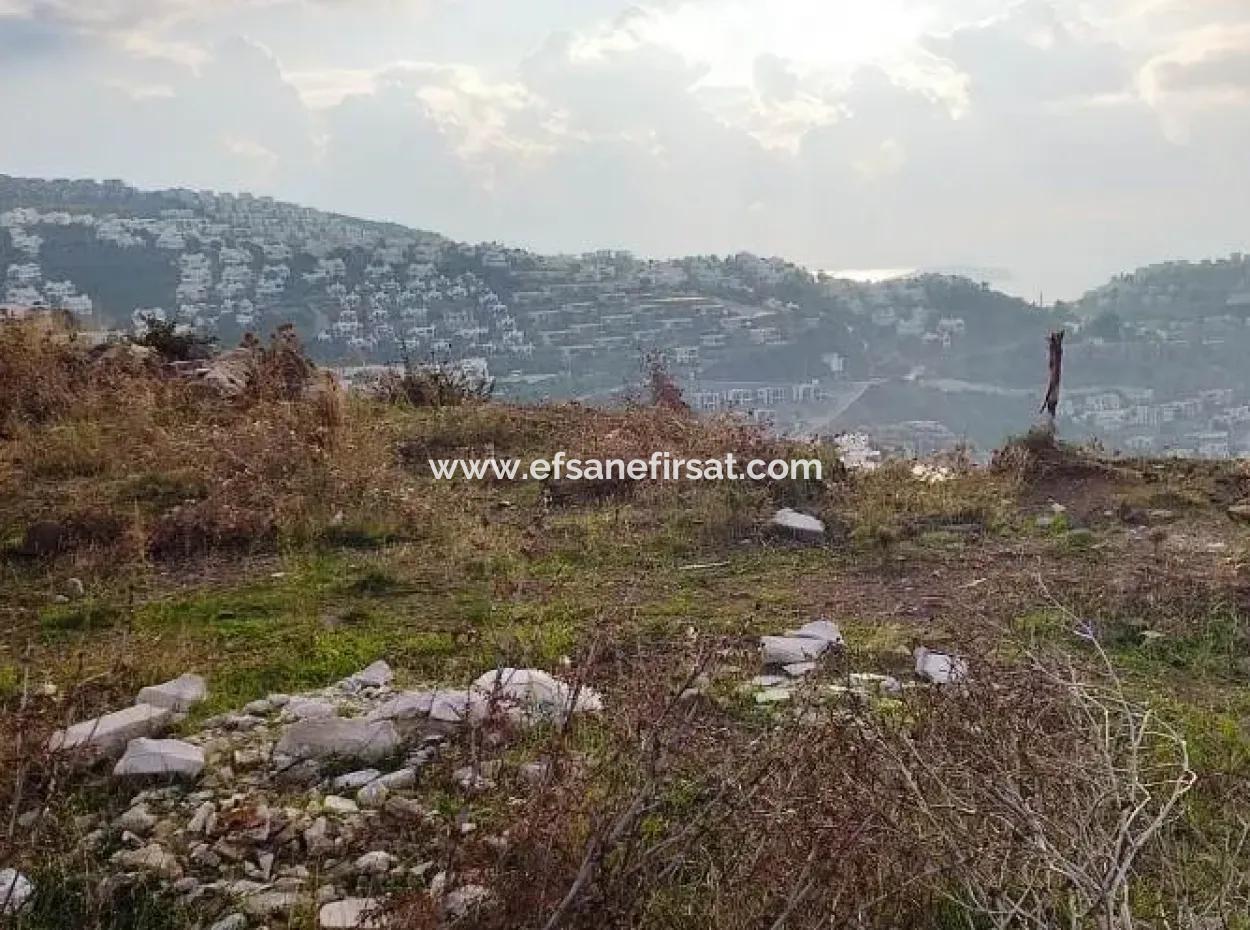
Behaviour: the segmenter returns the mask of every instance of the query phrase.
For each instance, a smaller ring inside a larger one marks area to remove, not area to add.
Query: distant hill
[[[1250,387],[1240,364],[1250,346],[1250,262],[1243,256],[1203,263],[1167,263],[1123,275],[1072,303],[1042,308],[965,277],[930,273],[867,284],[814,273],[787,261],[744,253],[653,261],[619,251],[546,256],[494,243],[462,244],[432,232],[334,214],[261,197],[188,190],[139,191],[121,182],[0,178],[0,306],[65,308],[89,328],[132,330],[149,317],[172,320],[232,344],[249,331],[266,332],[292,322],[318,359],[347,367],[412,360],[455,360],[490,372],[502,392],[515,396],[606,397],[637,377],[642,357],[659,353],[702,410],[737,408],[766,414],[791,429],[828,422],[846,381],[894,384],[867,394],[859,409],[914,422],[944,417],[951,432],[988,444],[1021,427],[1018,413],[1031,405],[991,400],[995,389],[1035,390],[1044,378],[1046,332],[1068,328],[1068,386],[1091,392],[1108,385],[1126,389],[1119,403],[1126,408],[1145,391],[1160,402],[1192,400],[1202,391],[1231,390],[1235,399]],[[1082,401],[1067,413],[1077,428],[1115,441],[1167,436],[1166,410],[1116,417]],[[1225,427],[1209,411],[1182,419],[1185,436]],[[982,386],[953,402],[932,385],[951,379]]]

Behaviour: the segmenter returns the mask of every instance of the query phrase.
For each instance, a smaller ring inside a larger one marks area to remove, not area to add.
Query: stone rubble
[[[0,869],[0,915],[15,914],[24,907],[35,892],[35,886],[25,875],[11,868]]]
[[[136,738],[156,735],[173,722],[174,711],[168,708],[141,703],[77,723],[64,730],[57,731],[49,737],[47,746],[50,751],[81,750],[110,755],[122,751],[129,741]]]
[[[837,624],[822,617],[779,635],[760,636],[762,662],[769,669],[780,669],[784,674],[769,671],[754,677],[741,689],[762,706],[790,702],[804,682],[819,666],[819,661],[829,650],[844,648],[845,640]],[[964,659],[918,647],[914,651],[916,679],[921,683],[946,684],[967,680],[968,668]],[[906,685],[893,676],[875,673],[850,672],[846,684],[828,683],[816,689],[826,695],[852,694],[860,697],[897,696],[913,682]]]
[[[201,676],[188,673],[170,681],[140,689],[136,699],[137,706],[145,704],[166,709],[175,712],[184,712],[203,700],[207,693],[205,680]]]
[[[141,737],[130,741],[123,755],[114,768],[113,773],[117,777],[151,776],[177,777],[195,779],[204,768],[204,752],[202,748],[180,740],[172,739],[153,739]]]
[[[433,861],[410,867],[403,859],[413,836],[446,836],[449,827],[467,836],[475,825],[453,822],[415,797],[424,769],[442,760],[452,734],[467,723],[492,723],[491,735],[604,708],[602,696],[535,669],[498,669],[485,673],[464,690],[395,691],[392,670],[380,661],[332,685],[306,694],[272,694],[206,720],[177,739],[159,737],[185,709],[208,696],[203,680],[188,674],[140,692],[147,701],[73,726],[53,737],[52,748],[88,747],[120,756],[112,769],[115,782],[140,789],[111,824],[94,814],[83,823],[84,851],[109,848],[109,881],[155,880],[202,916],[199,925],[210,930],[254,930],[314,914],[324,930],[383,927],[387,891],[433,873]],[[440,900],[445,915],[468,914],[492,901],[490,889],[462,875]],[[502,760],[490,759],[454,772],[450,782],[469,792],[495,789],[504,773]],[[538,761],[518,768],[512,785],[527,788],[550,778],[550,764]],[[8,877],[15,890],[29,898],[25,876]]]
[[[968,669],[966,660],[938,652],[934,652],[921,645],[914,650],[916,676],[924,680],[938,685],[962,682],[968,678]]]
[[[321,930],[374,930],[383,926],[383,919],[375,914],[383,903],[377,898],[346,898],[321,905],[318,915],[318,923]]]
[[[795,511],[789,508],[783,508],[776,511],[769,524],[771,528],[797,540],[809,543],[819,543],[824,541],[825,535],[825,526],[822,521],[812,516]]]

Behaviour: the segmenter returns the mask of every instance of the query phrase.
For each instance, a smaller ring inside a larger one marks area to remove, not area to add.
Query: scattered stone
[[[396,796],[392,796],[387,799],[384,805],[384,812],[398,819],[417,820],[425,819],[426,811],[422,804],[415,799]]]
[[[787,675],[793,678],[798,678],[803,677],[809,674],[817,668],[817,663],[813,662],[798,662],[783,666],[783,669]]]
[[[391,868],[395,861],[395,856],[385,851],[377,850],[366,853],[355,860],[354,866],[357,872],[366,875],[377,875],[386,874]]]
[[[759,691],[755,696],[756,703],[763,704],[783,703],[790,701],[793,695],[792,691],[787,688],[775,687],[766,689]]]
[[[785,676],[771,675],[759,675],[752,678],[750,684],[756,688],[769,688],[784,684],[788,680]]]
[[[763,662],[767,665],[778,665],[782,666],[811,661],[820,658],[831,644],[827,640],[803,636],[762,636],[761,641]]]
[[[443,900],[443,908],[448,917],[454,920],[460,920],[472,913],[490,906],[493,901],[493,894],[486,887],[476,884],[466,884],[447,893]]]
[[[1231,519],[1243,522],[1250,522],[1250,503],[1243,502],[1232,505],[1227,508],[1227,513]]]
[[[322,805],[327,812],[335,814],[349,814],[358,812],[359,808],[356,802],[350,799],[335,795],[330,795],[323,798]]]
[[[157,824],[157,818],[150,810],[146,803],[139,803],[134,805],[117,819],[116,825],[119,829],[139,835],[146,835]]]
[[[603,710],[603,701],[598,693],[586,686],[574,687],[538,669],[503,668],[480,675],[472,684],[471,690],[493,700],[503,699],[519,705],[527,711],[547,719],[561,719],[569,713],[594,713]]]
[[[775,513],[769,522],[772,528],[800,541],[811,543],[823,542],[825,535],[825,526],[822,521],[809,515],[800,513],[789,508],[782,508]]]
[[[381,687],[390,683],[395,675],[389,665],[384,660],[378,660],[348,678],[343,684],[358,688],[365,687]]]
[[[257,865],[262,878],[266,880],[270,878],[275,858],[274,854],[270,852],[257,853]]]
[[[411,767],[405,767],[380,777],[377,781],[389,790],[394,791],[407,790],[415,787],[418,777],[417,769]]]
[[[118,851],[111,859],[114,863],[125,869],[150,872],[171,880],[182,877],[183,871],[176,857],[157,843],[151,843],[139,849]]]
[[[216,805],[211,801],[206,801],[197,808],[195,813],[187,825],[187,832],[194,834],[206,834],[211,833],[216,821]]]
[[[369,720],[407,720],[421,718],[429,715],[438,693],[431,691],[412,691],[399,694],[391,698],[367,715]]]
[[[382,774],[378,769],[364,769],[342,775],[332,780],[331,787],[335,790],[349,791],[358,789],[380,778]]]
[[[81,722],[52,734],[47,744],[50,751],[81,749],[109,754],[121,751],[129,741],[136,738],[155,735],[172,721],[174,712],[170,709],[142,703]]]
[[[796,630],[786,631],[786,636],[792,637],[809,638],[825,642],[832,646],[843,646],[845,641],[837,625],[833,622],[826,619],[819,619],[805,624]]]
[[[221,861],[221,856],[207,844],[202,843],[193,847],[188,854],[188,858],[191,863],[205,869],[216,869],[220,867]]]
[[[244,713],[254,715],[262,715],[270,713],[274,708],[270,701],[266,698],[252,701],[244,705],[242,709]]]
[[[371,760],[386,757],[399,748],[399,736],[391,721],[372,721],[330,717],[301,720],[287,727],[278,744],[276,751],[295,758],[337,758]]]
[[[375,809],[383,807],[390,793],[388,786],[380,780],[376,780],[359,789],[356,795],[357,804],[362,808]]]
[[[228,915],[210,926],[207,930],[244,930],[247,926],[247,915],[237,912]]]
[[[453,782],[460,790],[471,794],[480,793],[492,789],[495,785],[494,781],[481,772],[470,766],[465,766],[455,770],[451,777]]]
[[[71,600],[75,600],[82,599],[85,595],[85,588],[82,580],[76,577],[71,577],[66,580],[63,590],[64,596]]]
[[[205,764],[204,753],[201,747],[177,739],[153,739],[141,737],[130,741],[123,756],[114,767],[113,774],[117,777],[131,777],[152,776],[179,777],[193,779],[198,777]]]
[[[26,876],[12,868],[0,869],[0,914],[15,914],[24,907],[35,892],[35,886]]]
[[[274,890],[255,893],[247,896],[242,899],[241,905],[244,912],[251,916],[263,918],[275,917],[288,915],[300,905],[303,900],[301,893],[297,891],[283,891]]]
[[[232,757],[234,765],[240,769],[247,769],[260,767],[265,763],[268,757],[266,752],[261,747],[250,747],[235,750]]]
[[[324,700],[294,697],[283,708],[284,715],[290,718],[299,720],[304,719],[315,719],[335,716],[337,711],[334,705]]]
[[[177,712],[185,711],[206,698],[207,691],[205,681],[201,676],[188,673],[170,681],[141,689],[136,700],[137,705],[147,704],[156,707],[165,708]]]
[[[279,761],[275,774],[275,780],[284,785],[307,788],[312,786],[321,780],[321,768],[316,760],[307,760],[293,761],[288,759]]]
[[[329,824],[327,818],[323,816],[318,818],[303,833],[303,838],[307,851],[313,855],[329,852],[334,849],[334,842],[329,836]]]
[[[933,652],[922,646],[918,646],[914,651],[916,675],[922,679],[937,684],[944,684],[963,681],[967,679],[968,670],[966,661],[943,653]]]
[[[382,919],[377,914],[382,904],[379,899],[369,898],[347,898],[342,900],[329,902],[322,905],[318,914],[318,922],[321,930],[372,930],[383,927]]]
[[[435,693],[429,716],[431,720],[447,723],[457,724],[473,719],[484,717],[489,709],[487,700],[479,694],[466,691],[443,691]]]

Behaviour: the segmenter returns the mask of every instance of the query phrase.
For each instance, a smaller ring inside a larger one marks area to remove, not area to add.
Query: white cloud
[[[467,238],[501,238],[551,250],[623,245],[653,255],[748,248],[825,267],[901,267],[961,264],[1012,266],[1026,291],[1071,292],[1138,262],[1245,246],[1243,217],[1250,208],[1250,172],[1239,155],[1250,142],[1250,10],[1242,0],[1022,0],[775,0],[658,0],[627,9],[625,0],[366,0],[348,6],[323,0],[102,0],[0,0],[0,121],[23,128],[28,145],[0,150],[0,170],[28,174],[122,176],[141,183],[250,188],[338,210],[404,221]]]

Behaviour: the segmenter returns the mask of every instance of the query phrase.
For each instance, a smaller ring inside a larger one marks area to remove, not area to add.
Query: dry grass
[[[447,815],[447,834],[426,838],[455,883],[481,879],[500,895],[500,906],[465,925],[521,927],[774,928],[1236,927],[1247,911],[1242,821],[1250,821],[1250,707],[1242,685],[1250,660],[1242,542],[1220,507],[1249,482],[1234,466],[1174,476],[1145,463],[1107,463],[1086,452],[1019,445],[988,472],[957,465],[951,481],[916,482],[905,464],[848,477],[827,448],[785,444],[738,420],[696,420],[674,400],[607,411],[566,404],[529,408],[464,396],[459,404],[397,404],[340,392],[308,364],[288,331],[255,351],[248,390],[223,396],[123,348],[91,353],[57,332],[0,326],[0,534],[7,545],[0,652],[1,858],[57,880],[30,927],[45,930],[66,914],[84,928],[172,928],[205,922],[135,891],[117,899],[75,832],[73,814],[118,805],[100,776],[65,772],[35,749],[51,727],[130,701],[138,687],[192,668],[209,674],[214,712],[275,691],[326,684],[383,654],[413,681],[463,682],[493,664],[571,668],[607,695],[610,714],[572,727],[509,737],[471,731],[447,761],[550,758],[556,776],[537,792],[504,775],[505,797],[459,800],[442,768],[431,773],[428,801]],[[558,449],[576,457],[645,458],[658,449],[689,457],[823,458],[824,482],[657,483],[556,501],[537,484],[430,480],[427,459],[465,455],[549,456]],[[803,713],[761,711],[739,686],[759,669],[755,638],[825,611],[843,621],[852,650],[822,669]],[[952,644],[977,658],[971,687],[869,701],[818,692],[856,670],[905,674],[913,643]],[[778,505],[818,513],[832,530],[829,546],[804,550],[765,536],[762,521]],[[1179,510],[1164,539],[1131,536],[1123,515],[1165,503]],[[1033,522],[1058,498],[1089,536],[1081,549]],[[423,892],[400,903],[409,926],[433,926],[439,917]],[[85,599],[51,604],[71,574],[86,583]],[[698,699],[675,701],[696,671],[711,679]],[[52,812],[27,833],[16,818],[46,806]],[[464,839],[451,827],[471,815],[483,829]],[[31,527],[42,527],[50,546],[30,547]]]

